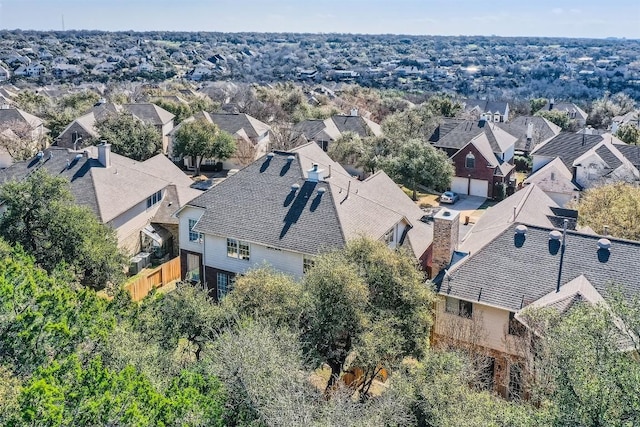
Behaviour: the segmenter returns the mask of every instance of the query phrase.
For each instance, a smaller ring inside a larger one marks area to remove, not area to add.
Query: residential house
[[[620,181],[634,183],[640,180],[639,163],[639,147],[629,146],[616,138],[609,134],[594,135],[586,134],[562,133],[537,146],[532,153],[533,163],[531,178],[532,180],[547,164],[558,158],[572,174],[572,181],[582,190]]]
[[[517,138],[509,134],[493,123],[482,118],[477,121],[454,119],[447,119],[439,125],[429,138],[430,143],[437,148],[441,149],[449,155],[454,163],[455,173],[451,186],[451,190],[461,194],[492,198],[496,196],[496,185],[510,184],[514,169],[513,160]]]
[[[556,158],[542,167],[535,173],[527,177],[522,184],[527,185],[535,185],[543,191],[556,203],[560,206],[567,206],[570,202],[578,200],[581,188],[573,179],[573,173],[562,161],[558,156]]]
[[[153,125],[162,136],[162,143],[163,153],[167,153],[169,137],[168,136],[173,129],[173,121],[174,115],[160,107],[154,104],[149,103],[131,104],[125,104],[121,105],[108,103],[99,103],[88,113],[79,117],[68,125],[61,133],[55,142],[57,146],[75,149],[92,144],[95,140],[99,138],[99,134],[96,128],[96,124],[110,115],[123,112],[127,112],[147,124]]]
[[[231,289],[235,275],[243,274],[251,268],[267,264],[299,279],[313,263],[316,256],[323,251],[342,247],[350,240],[363,236],[386,242],[391,248],[404,247],[409,248],[423,266],[427,266],[430,255],[429,250],[432,240],[432,226],[420,220],[425,214],[382,170],[363,181],[352,178],[338,163],[332,161],[316,143],[307,143],[288,152],[272,152],[252,163],[191,201],[176,214],[180,221],[180,242],[183,278],[205,283],[215,298],[220,299]]]
[[[497,125],[508,133],[518,138],[515,143],[515,151],[527,156],[538,144],[551,138],[557,135],[561,132],[561,128],[553,123],[542,117],[538,116],[519,116],[508,122],[501,122]]]
[[[222,130],[232,135],[236,141],[236,152],[233,157],[223,162],[222,168],[227,169],[233,169],[245,166],[260,157],[266,154],[269,148],[271,128],[266,124],[255,118],[245,113],[210,113],[202,111],[193,116],[184,120],[171,134],[171,141],[183,123],[187,123],[196,120],[203,120],[215,124]],[[185,166],[189,169],[195,169],[195,160],[187,156],[183,160]],[[201,164],[207,167],[211,167],[218,163],[218,159],[203,159]],[[173,142],[167,151],[172,155]]]
[[[296,134],[300,134],[308,141],[313,141],[322,147],[324,151],[327,151],[329,144],[341,137],[344,133],[349,132],[355,133],[362,138],[372,136],[382,136],[382,131],[380,125],[358,114],[358,110],[354,108],[349,115],[335,115],[327,119],[323,120],[312,119],[303,121],[295,125],[293,130]]]
[[[640,282],[636,273],[640,256],[640,243],[574,231],[577,212],[560,208],[533,184],[526,189],[517,192],[486,212],[459,245],[451,236],[456,235],[459,224],[457,213],[435,218],[433,264],[441,269],[435,280],[439,298],[436,307],[436,318],[433,337],[435,346],[451,346],[473,351],[484,356],[485,363],[482,367],[488,379],[487,387],[509,398],[526,397],[526,386],[522,379],[530,357],[523,333],[522,314],[528,307],[547,307],[564,313],[576,302],[598,303],[607,296],[612,283],[620,286],[624,295],[631,296],[640,293]]]
[[[479,99],[467,99],[462,101],[465,113],[472,116],[475,120],[479,120],[484,115],[488,121],[496,123],[509,122],[509,105],[507,102],[483,100]]]
[[[3,104],[0,108],[0,138],[8,144],[12,140],[20,141],[16,148],[22,155],[24,151],[33,154],[46,147],[48,143],[46,136],[49,131],[44,125],[43,120],[22,110]],[[14,159],[11,153],[12,150],[2,144],[0,147],[0,169],[5,168],[14,163]]]
[[[31,77],[37,77],[41,76],[45,74],[46,70],[45,66],[40,63],[32,63],[34,64],[23,65],[19,66],[14,72],[14,75],[18,76]]]
[[[55,77],[60,78],[65,78],[78,75],[82,72],[81,68],[77,65],[70,64],[64,63],[59,63],[54,65],[52,69],[52,73]]]
[[[564,112],[571,120],[575,120],[579,127],[585,127],[588,114],[574,103],[566,102],[556,102],[552,97],[540,111],[557,111]]]
[[[51,147],[30,160],[16,163],[10,167],[0,171],[0,182],[23,179],[36,169],[44,168],[53,175],[69,179],[70,189],[78,204],[87,207],[94,212],[99,220],[116,230],[120,247],[132,255],[141,251],[144,238],[148,234],[143,231],[150,225],[158,230],[173,232],[177,243],[177,219],[172,216],[175,211],[202,192],[191,188],[192,181],[165,156],[160,154],[142,162],[127,158],[111,152],[109,144],[102,144],[79,151],[58,147]],[[165,250],[155,252],[160,256],[177,252],[170,241],[164,241],[154,246]]]
[[[9,80],[11,74],[10,73],[9,69],[1,65],[0,66],[0,82],[3,81]]]

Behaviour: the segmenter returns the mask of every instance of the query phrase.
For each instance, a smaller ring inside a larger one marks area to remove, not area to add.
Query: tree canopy
[[[21,181],[9,181],[0,187],[0,200],[4,202],[5,212],[0,218],[0,236],[12,243],[18,243],[29,253],[33,255],[38,264],[51,273],[62,263],[72,269],[80,283],[98,289],[119,284],[123,278],[124,257],[118,248],[115,232],[107,226],[100,223],[93,212],[84,207],[74,204],[66,179],[52,176],[43,169],[39,169]]]
[[[609,234],[617,237],[635,240],[640,240],[640,219],[637,213],[640,208],[640,189],[630,184],[624,183],[614,183],[616,184],[605,185],[587,190],[581,198],[577,206],[579,225],[588,226],[598,233]]]
[[[188,122],[183,122],[180,128],[176,131],[174,136],[173,155],[176,157],[190,156],[194,161],[196,165],[196,174],[199,174],[201,162],[206,158],[211,158],[223,161],[233,156],[236,150],[236,143],[232,135],[222,130],[215,124],[202,119]]]
[[[162,136],[158,130],[152,125],[146,124],[128,112],[123,112],[109,115],[104,119],[96,124],[101,139],[111,144],[113,152],[132,159],[140,161],[146,160],[161,152],[162,148]]]

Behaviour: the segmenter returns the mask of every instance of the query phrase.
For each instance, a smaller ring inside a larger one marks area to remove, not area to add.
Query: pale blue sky
[[[488,0],[218,0],[0,0],[0,29],[14,29],[61,30],[63,14],[66,29],[202,31],[238,32],[243,31],[270,32],[380,33],[445,35],[555,36],[574,37],[623,37],[640,39],[640,0],[554,0]]]

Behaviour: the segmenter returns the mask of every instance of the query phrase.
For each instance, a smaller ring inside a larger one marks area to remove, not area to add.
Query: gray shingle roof
[[[331,248],[343,246],[345,242],[331,194],[331,188],[323,183],[312,183],[305,180],[298,155],[278,152],[272,158],[264,157],[249,165],[190,202],[189,205],[207,208],[195,228],[199,232],[255,242],[277,248],[315,255],[324,247]],[[296,192],[292,191],[292,184],[298,184],[299,188]],[[317,190],[322,187],[327,191],[322,196]],[[288,160],[288,156],[293,156],[293,160]]]
[[[574,160],[579,157],[598,143],[604,139],[599,135],[592,135],[569,133],[561,133],[553,138],[538,146],[532,154],[552,158],[559,157],[569,170],[572,170]]]
[[[520,223],[514,223],[481,250],[471,255],[451,268],[448,277],[444,278],[438,289],[440,293],[466,300],[500,307],[512,311],[517,311],[555,290],[558,276],[560,251],[550,245],[549,236],[550,228],[529,225],[525,238],[521,240],[515,237],[515,227]],[[598,250],[597,241],[601,237],[568,231],[561,280],[561,286],[583,275],[601,295],[606,296],[611,284],[619,285],[625,295],[637,295],[640,291],[640,279],[637,272],[640,267],[640,242],[622,240],[610,238],[612,245],[610,251]]]
[[[243,129],[250,138],[254,140],[265,133],[270,130],[270,127],[264,123],[244,113],[214,113],[200,112],[195,115],[196,118],[204,117],[208,121],[216,124],[223,130],[233,135]]]
[[[636,168],[640,168],[640,146],[632,145],[623,145],[617,144],[616,147]]]
[[[455,119],[445,119],[443,123],[433,132],[429,139],[435,147],[446,149],[454,149],[459,150],[474,138],[483,133],[485,134],[494,153],[502,153],[515,143],[516,138],[501,129],[491,122],[474,121]]]
[[[483,112],[499,113],[502,115],[506,115],[508,108],[508,103],[500,101],[492,101],[477,99],[468,99],[464,101],[465,111],[469,111],[477,107]]]
[[[515,145],[515,150],[526,151],[531,151],[535,146],[536,142],[544,141],[560,133],[561,128],[542,117],[538,116],[520,116],[508,122],[496,123],[500,128],[517,138]],[[533,131],[534,141],[528,146],[526,136],[529,123],[533,124]]]
[[[81,155],[76,159],[77,153],[65,148],[51,147],[44,154],[44,163],[38,162],[36,158],[29,161],[20,162],[0,171],[0,182],[22,179],[37,168],[42,167],[55,176],[62,176],[70,180],[70,189],[78,204],[86,206],[94,212],[102,222],[108,222],[144,200],[155,192],[163,189],[175,183],[177,202],[173,207],[175,212],[179,207],[179,202],[184,203],[201,192],[187,187],[192,181],[164,156],[158,155],[144,162],[139,162],[111,152],[111,168],[104,168],[97,159],[95,153],[88,158]],[[94,147],[90,147],[89,151],[97,151]],[[70,163],[67,167],[67,159]]]
[[[610,168],[614,170],[618,168],[622,163],[611,151],[607,146],[603,144],[595,150],[596,154],[605,161]]]
[[[161,126],[171,121],[175,117],[173,114],[154,104],[148,103],[137,103],[135,104],[124,104],[123,107],[132,114],[147,124],[152,124],[156,126]]]

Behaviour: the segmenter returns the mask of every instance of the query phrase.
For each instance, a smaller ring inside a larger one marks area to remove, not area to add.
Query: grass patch
[[[486,210],[486,209],[495,205],[499,202],[498,201],[487,199],[482,203],[483,204],[476,209],[477,210]]]

